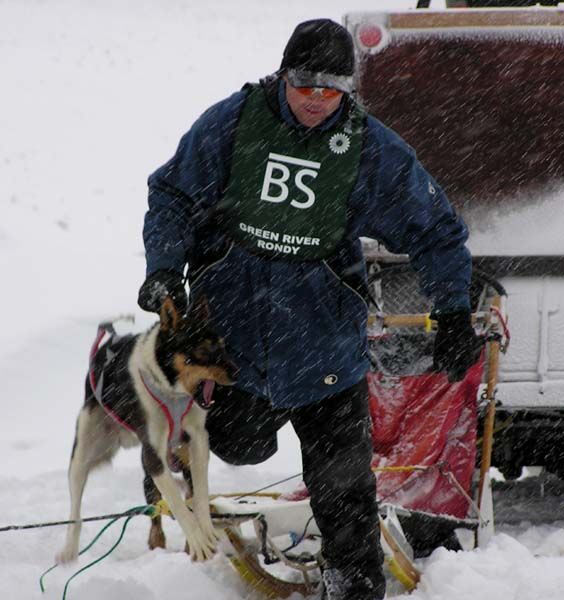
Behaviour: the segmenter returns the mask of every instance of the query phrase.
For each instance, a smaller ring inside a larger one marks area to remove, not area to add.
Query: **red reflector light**
[[[382,28],[380,26],[373,24],[364,24],[359,27],[358,32],[358,38],[360,43],[365,47],[369,49],[377,47],[382,42],[384,35]]]

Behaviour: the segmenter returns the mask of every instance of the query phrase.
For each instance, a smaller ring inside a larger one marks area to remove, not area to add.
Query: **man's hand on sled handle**
[[[478,361],[484,341],[476,335],[472,324],[470,311],[466,309],[459,309],[449,312],[439,312],[431,316],[437,320],[438,327],[435,341],[433,359],[433,369],[438,372],[443,371],[447,373],[449,382],[461,381],[465,376],[468,370]]]
[[[181,314],[185,314],[187,309],[188,301],[187,293],[185,287],[182,274],[173,270],[163,269],[155,272],[148,276],[140,288],[138,296],[138,305],[144,310],[150,312],[160,313],[163,302],[168,297],[172,300],[177,311]]]

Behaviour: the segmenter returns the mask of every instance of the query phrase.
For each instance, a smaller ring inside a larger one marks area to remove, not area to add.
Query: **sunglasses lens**
[[[303,96],[309,97],[313,95],[314,89],[315,88],[309,87],[299,87],[295,88],[298,92],[300,94]]]
[[[330,88],[323,88],[322,92],[322,96],[325,98],[329,99],[330,98],[335,98],[343,93],[338,90]]]
[[[330,88],[300,87],[297,87],[296,90],[302,95],[306,97],[310,97],[314,95],[314,93],[319,93],[323,98],[328,99],[334,98],[343,93],[338,90]]]

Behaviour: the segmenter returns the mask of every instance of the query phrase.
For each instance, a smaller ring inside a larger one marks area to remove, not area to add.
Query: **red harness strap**
[[[160,394],[155,385],[148,378],[140,369],[139,374],[144,387],[148,394],[158,405],[164,414],[169,426],[168,441],[169,448],[174,448],[180,444],[183,430],[181,424],[183,419],[193,406],[194,402],[193,396],[186,394],[176,394],[172,395]]]
[[[94,368],[94,362],[100,347],[101,342],[107,332],[110,336],[108,342],[115,333],[112,325],[107,323],[103,323],[99,325],[96,338],[91,348],[90,353],[89,381],[92,391],[98,402],[105,412],[109,415],[120,425],[130,432],[135,433],[134,429],[122,419],[113,411],[103,403],[102,398],[103,370],[99,381],[97,383]]]

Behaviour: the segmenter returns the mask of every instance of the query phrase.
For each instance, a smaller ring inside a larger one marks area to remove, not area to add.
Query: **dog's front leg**
[[[175,481],[166,466],[166,451],[163,452],[164,456],[159,456],[153,446],[149,443],[143,443],[143,462],[148,473],[167,502],[172,513],[182,528],[189,546],[192,560],[205,560],[211,558],[215,552],[215,546],[202,531],[194,514],[188,509]]]
[[[209,437],[204,423],[205,419],[205,415],[195,423],[192,423],[187,429],[190,439],[190,453],[191,459],[190,463],[193,486],[193,502],[194,512],[200,526],[207,537],[209,542],[215,545],[220,536],[219,532],[214,528],[211,519],[209,505],[209,490],[208,475],[209,453]]]

